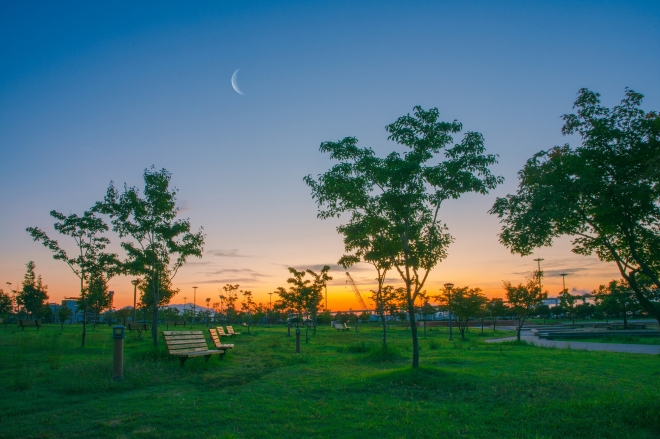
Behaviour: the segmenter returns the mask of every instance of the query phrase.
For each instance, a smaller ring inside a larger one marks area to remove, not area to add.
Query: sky
[[[197,305],[209,298],[216,303],[222,285],[238,283],[265,304],[277,286],[286,286],[287,267],[319,269],[325,264],[332,266],[327,306],[333,310],[359,307],[337,262],[343,253],[342,239],[335,229],[343,220],[320,220],[303,176],[325,173],[334,163],[318,150],[320,143],[352,136],[381,155],[404,149],[388,140],[384,127],[417,106],[439,108],[441,120],[462,122],[465,130],[483,133],[487,152],[500,156],[492,170],[506,181],[488,195],[469,194],[444,204],[440,215],[454,238],[447,257],[432,272],[425,288],[433,296],[445,282],[482,288],[489,297],[503,297],[502,281],[521,282],[537,268],[533,258],[543,258],[544,284],[553,297],[562,289],[562,272],[568,288],[581,294],[620,276],[613,265],[571,253],[570,237],[527,257],[514,256],[498,242],[499,220],[487,213],[496,198],[516,191],[517,173],[535,152],[566,143],[577,145],[580,139],[561,136],[562,114],[570,113],[578,91],[584,87],[600,93],[605,106],[617,105],[627,87],[645,95],[644,110],[660,110],[660,4],[656,1],[453,2],[449,1],[399,1],[255,2],[60,2],[0,1],[0,287],[21,282],[27,261],[34,260],[53,303],[79,294],[76,275],[25,232],[25,227],[38,226],[55,238],[50,210],[80,214],[102,198],[110,182],[141,187],[143,170],[153,166],[171,171],[181,217],[189,218],[195,230],[204,226],[206,241],[203,258],[190,260],[173,281],[180,291],[172,303],[192,302],[195,285]],[[114,277],[110,282],[117,306],[133,304],[131,277]],[[366,300],[377,276],[367,264],[349,269]],[[230,77],[238,68],[237,82],[244,96],[233,90]],[[58,238],[63,246],[72,250],[65,236]],[[109,233],[115,250],[120,239]],[[388,281],[397,286],[403,284],[394,276]]]

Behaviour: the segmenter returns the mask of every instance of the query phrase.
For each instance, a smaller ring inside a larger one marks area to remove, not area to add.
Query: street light
[[[452,322],[451,301],[451,291],[455,284],[451,283],[445,283],[444,286],[447,292],[448,299],[449,313],[449,340],[452,341],[453,339],[452,326]]]
[[[210,313],[209,309],[210,303],[211,298],[206,298],[207,310],[206,312],[208,313],[207,316],[207,328],[209,327],[210,321]]]
[[[540,264],[544,259],[542,258],[538,258],[534,259],[538,264],[538,271],[539,283],[539,287],[542,291],[542,274]]]
[[[134,306],[133,319],[133,323],[135,323],[137,322],[136,315],[136,290],[137,286],[140,282],[139,278],[131,281],[134,287]]]
[[[221,300],[220,304],[220,306],[221,316],[223,313],[223,302],[225,298],[225,296],[221,294],[220,296],[219,294],[220,302]]]

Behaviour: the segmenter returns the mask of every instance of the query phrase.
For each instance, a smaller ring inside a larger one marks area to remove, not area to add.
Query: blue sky
[[[501,157],[494,171],[506,178],[505,184],[488,196],[469,196],[446,205],[443,216],[456,240],[430,280],[434,285],[445,281],[482,287],[494,294],[504,280],[518,281],[534,268],[530,258],[511,256],[497,242],[498,221],[486,213],[496,196],[516,190],[516,173],[533,153],[571,140],[560,136],[561,114],[568,113],[581,86],[600,92],[605,105],[616,105],[627,86],[645,95],[645,109],[660,109],[660,4],[656,2],[184,2],[4,2],[0,5],[0,202],[0,283],[21,279],[26,261],[35,260],[54,298],[75,293],[75,277],[24,232],[26,226],[50,226],[49,210],[80,213],[102,197],[109,181],[140,186],[142,170],[152,165],[172,171],[183,215],[207,231],[207,255],[183,270],[177,281],[182,292],[199,283],[201,294],[212,294],[227,281],[235,280],[265,300],[267,292],[286,282],[286,265],[302,267],[336,262],[343,249],[333,221],[320,221],[302,176],[324,172],[331,164],[318,150],[320,142],[354,136],[383,155],[398,147],[387,140],[384,126],[417,106],[438,107],[444,120],[459,119],[466,129],[484,133],[487,150]],[[574,287],[589,290],[617,275],[614,268],[571,254],[564,240],[554,248],[539,251],[552,269],[575,269]],[[128,297],[132,287],[126,278],[117,278],[111,287]],[[336,297],[350,296],[340,272],[336,273]],[[363,268],[354,277],[367,288],[373,274]],[[233,91],[229,79],[238,68],[242,96]]]

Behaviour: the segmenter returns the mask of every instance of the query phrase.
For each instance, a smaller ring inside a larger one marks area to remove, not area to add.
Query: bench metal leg
[[[180,358],[180,366],[183,367],[185,363],[188,358],[189,357],[186,357],[182,356],[178,358]]]
[[[208,362],[211,356],[212,355],[205,355],[205,362]]]

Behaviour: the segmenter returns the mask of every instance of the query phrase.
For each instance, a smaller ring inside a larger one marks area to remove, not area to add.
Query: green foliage
[[[85,211],[81,217],[76,214],[65,215],[54,210],[49,214],[58,221],[54,225],[54,229],[59,233],[72,238],[77,248],[75,256],[70,257],[57,241],[49,238],[47,234],[39,228],[31,227],[26,229],[34,241],[41,241],[44,246],[53,252],[53,259],[64,261],[80,280],[80,286],[83,315],[82,346],[85,347],[87,314],[86,285],[92,276],[98,279],[109,279],[123,270],[116,254],[103,252],[110,242],[108,238],[101,235],[109,229],[105,222],[91,211]]]
[[[60,322],[62,329],[65,322],[71,317],[72,313],[71,309],[68,307],[63,305],[61,306],[60,306],[57,312],[57,316]]]
[[[121,245],[128,256],[123,264],[128,274],[145,276],[150,293],[143,298],[143,303],[151,307],[152,321],[152,338],[155,347],[158,343],[158,310],[164,299],[172,295],[171,282],[180,267],[192,256],[201,258],[205,236],[202,228],[196,233],[191,233],[190,219],[177,219],[178,211],[176,204],[176,189],[170,189],[171,174],[165,169],[158,171],[153,166],[143,172],[144,190],[141,195],[139,188],[124,186],[123,192],[118,191],[111,181],[103,201],[96,204],[93,210],[110,216],[113,229],[122,239]]]
[[[0,288],[0,315],[5,316],[9,314],[13,311],[14,302],[13,297],[6,293]]]
[[[349,222],[338,227],[339,233],[343,234],[345,247],[351,253],[340,260],[347,265],[357,261],[376,262],[379,275],[389,267],[394,267],[404,282],[406,290],[406,306],[412,325],[413,367],[419,366],[417,330],[415,325],[415,302],[422,291],[430,270],[446,257],[447,246],[453,241],[438,216],[442,201],[456,199],[466,192],[486,193],[503,180],[491,174],[489,167],[497,162],[494,155],[486,155],[482,134],[468,131],[461,142],[455,144],[452,135],[462,131],[462,125],[456,121],[450,123],[438,121],[439,113],[436,108],[426,111],[416,105],[413,116],[407,114],[386,127],[390,139],[407,148],[405,153],[392,152],[386,158],[378,158],[371,148],[357,148],[357,138],[347,137],[337,142],[324,142],[319,149],[330,154],[330,158],[340,162],[316,180],[310,176],[304,177],[319,207],[318,216],[323,219],[350,213]],[[445,159],[437,162],[442,153]]]
[[[504,288],[506,292],[506,296],[510,309],[518,319],[518,324],[517,333],[518,341],[520,341],[520,332],[525,321],[529,317],[534,313],[536,308],[547,298],[547,293],[542,291],[537,279],[529,279],[525,284],[518,284],[516,287],[509,282],[504,282]]]
[[[33,317],[38,318],[36,314],[44,305],[49,296],[46,294],[47,286],[43,285],[41,276],[36,277],[35,270],[36,266],[33,261],[29,261],[26,265],[27,269],[22,285],[22,289],[18,293],[16,297],[16,301],[18,305],[24,307],[27,312]]]
[[[299,271],[291,267],[287,268],[292,275],[286,282],[291,285],[288,290],[280,286],[275,292],[280,298],[279,305],[285,309],[290,309],[294,311],[301,320],[306,314],[314,321],[323,300],[323,291],[328,281],[334,279],[328,275],[330,267],[325,265],[319,274],[311,270]],[[304,278],[309,274],[311,279]]]
[[[487,299],[480,288],[470,288],[466,286],[457,288],[446,288],[436,298],[443,307],[451,312],[457,323],[457,326],[461,334],[461,338],[465,340],[465,332],[470,319],[478,317],[486,303]]]
[[[564,235],[573,236],[573,252],[584,255],[596,254],[601,260],[614,262],[625,280],[630,285],[642,307],[651,315],[660,321],[660,309],[655,306],[640,282],[647,278],[660,289],[660,172],[657,163],[660,156],[660,118],[656,112],[645,113],[640,107],[643,95],[628,89],[621,104],[610,109],[601,105],[599,94],[582,88],[574,105],[578,113],[564,115],[563,135],[580,135],[581,145],[575,148],[565,145],[536,153],[519,173],[520,183],[516,194],[497,199],[490,212],[499,216],[503,225],[499,240],[517,254],[528,255],[537,247],[552,245],[554,238]]]

